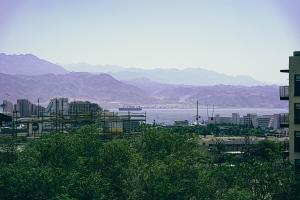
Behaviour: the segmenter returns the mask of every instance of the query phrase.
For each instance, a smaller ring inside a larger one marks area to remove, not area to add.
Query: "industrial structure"
[[[296,169],[300,169],[300,51],[297,51],[292,54],[294,55],[289,57],[289,69],[280,70],[280,72],[287,73],[289,74],[289,86],[280,86],[280,100],[289,100],[289,114],[285,113],[280,115],[280,123],[281,127],[289,127],[289,158],[291,162],[295,164]]]

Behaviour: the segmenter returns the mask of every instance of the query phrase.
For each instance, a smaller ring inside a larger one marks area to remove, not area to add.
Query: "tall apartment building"
[[[42,116],[42,115],[45,110],[45,108],[39,105],[34,104],[32,103],[27,99],[18,99],[16,104],[10,108],[17,112],[17,115],[20,117],[29,117],[38,116]]]
[[[276,130],[280,128],[280,114],[274,114],[271,118],[269,124],[269,128],[273,128],[271,129]]]
[[[16,106],[16,110],[19,114],[20,117],[30,117],[31,115],[31,104],[28,99],[18,99],[17,102]]]
[[[5,113],[12,113],[14,108],[13,103],[7,100],[3,100],[3,102],[1,106],[2,106],[4,114]]]
[[[240,124],[240,117],[239,113],[232,113],[232,124]]]
[[[39,105],[33,104],[32,103],[30,108],[31,112],[31,115],[34,116],[41,116],[39,117],[43,116],[44,111],[45,113],[45,108]]]
[[[281,70],[280,71],[285,73],[289,73],[289,86],[280,86],[280,100],[289,100],[289,114],[282,114],[280,117],[280,123],[281,127],[289,127],[289,158],[292,163],[295,163],[296,168],[300,170],[300,51],[297,51],[292,54],[294,55],[289,57],[289,69]]]
[[[69,107],[68,98],[53,98],[55,99],[51,99],[46,109],[45,110],[46,114],[61,114],[68,115],[68,111]]]

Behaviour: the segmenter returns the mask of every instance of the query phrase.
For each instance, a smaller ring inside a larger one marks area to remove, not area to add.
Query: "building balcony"
[[[284,70],[280,70],[280,72],[285,73],[289,73],[289,69],[282,69]]]
[[[280,100],[289,100],[289,86],[280,86],[279,89],[280,96]]]
[[[287,113],[281,113],[279,116],[280,127],[282,128],[286,128],[289,127],[289,114]]]

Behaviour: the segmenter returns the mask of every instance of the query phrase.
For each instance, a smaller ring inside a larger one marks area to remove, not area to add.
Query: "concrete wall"
[[[300,56],[291,56],[289,59],[289,139],[290,137],[289,144],[289,157],[291,162],[294,163],[295,158],[296,159],[300,159],[300,153],[295,153],[294,150],[294,132],[296,131],[300,131],[300,124],[295,124],[294,121],[294,104],[296,103],[300,103],[300,97],[295,97],[294,94],[295,79],[295,75],[298,74],[300,75]]]

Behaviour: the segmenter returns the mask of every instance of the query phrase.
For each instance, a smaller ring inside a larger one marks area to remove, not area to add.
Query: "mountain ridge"
[[[80,64],[76,64],[64,65],[65,68],[71,71],[77,71],[84,68],[90,72],[95,73],[106,73],[110,74],[116,78],[120,80],[128,80],[140,78],[144,77],[157,82],[164,83],[174,84],[195,85],[215,85],[220,84],[243,85],[265,85],[266,83],[256,80],[250,76],[246,75],[241,75],[233,76],[220,73],[214,71],[201,68],[187,68],[183,69],[169,68],[162,68],[144,69],[138,68],[124,67],[112,65],[90,65],[86,63],[82,63]]]
[[[134,86],[122,82],[115,79],[111,76],[107,74],[94,74],[73,72],[60,75],[51,74],[30,76],[22,75],[11,75],[0,73],[0,85],[5,85],[0,92],[0,97],[10,95],[6,98],[15,102],[19,98],[27,98],[32,101],[36,101],[38,98],[42,102],[46,102],[55,97],[66,97],[72,99],[84,99],[94,101],[100,103],[116,103],[120,102],[125,103],[147,103],[155,100],[149,96],[142,90]]]
[[[202,78],[196,73],[200,69],[188,69],[188,74],[182,72],[185,70],[172,69],[154,70],[147,74],[140,73],[141,69],[131,69],[130,73],[136,73],[136,76],[128,76],[124,79],[120,78],[120,74],[117,70],[123,70],[123,68],[113,68],[107,65],[107,70],[111,69],[111,74],[103,73],[77,72],[69,72],[61,68],[60,66],[38,58],[32,54],[14,55],[10,56],[5,54],[0,54],[0,84],[2,87],[0,91],[0,97],[15,101],[19,98],[27,98],[33,102],[40,98],[40,102],[46,102],[55,97],[67,97],[70,99],[80,99],[93,101],[109,107],[116,107],[124,105],[141,105],[147,107],[172,107],[179,108],[194,107],[196,101],[203,105],[212,104],[222,107],[253,107],[280,108],[287,107],[286,103],[279,100],[278,93],[278,86],[270,85],[256,86],[234,85],[230,85],[224,81],[219,83],[216,81],[221,74],[207,70],[202,73]],[[204,73],[212,73],[216,78],[210,78],[214,84],[200,85],[194,85],[187,82],[183,85],[179,82],[186,79],[192,73],[197,80],[209,76]],[[177,82],[173,83],[170,78],[168,83],[157,82],[161,77],[174,78],[170,70],[181,76],[175,77]],[[20,64],[17,68],[23,67],[24,74],[14,68],[16,64],[24,60],[27,62]],[[2,71],[9,66],[15,70]],[[16,59],[10,66],[8,61]],[[31,71],[24,70],[31,66]],[[232,77],[228,76],[229,83]],[[242,75],[241,79],[246,79]]]
[[[56,74],[63,74],[69,72],[59,65],[55,64],[52,63],[43,59],[41,59],[36,56],[32,54],[11,54],[11,55],[3,53],[0,53],[0,73],[10,74],[14,75],[18,74],[25,75],[39,75],[51,73]]]
[[[274,85],[268,86],[237,86],[227,85],[205,86],[177,85],[156,83],[152,81],[149,83],[144,79],[134,82],[126,81],[128,82],[120,81],[107,74],[96,74],[81,72],[72,72],[60,75],[50,74],[30,76],[24,75],[11,75],[0,73],[0,85],[5,85],[0,91],[0,97],[11,100],[15,102],[19,98],[27,98],[34,102],[38,99],[42,102],[47,103],[51,98],[60,97],[68,97],[70,100],[75,99],[88,100],[96,102],[109,108],[115,108],[124,105],[139,105],[147,107],[193,108],[197,99],[201,105],[212,104],[219,107],[234,107],[238,108],[247,107],[258,108],[256,107],[267,108],[287,108],[286,103],[279,100],[278,95],[278,86]]]
[[[169,68],[152,68],[154,69],[131,68],[112,65],[90,65],[86,63],[73,64],[61,66],[39,58],[32,54],[10,54],[0,53],[0,73],[10,74],[14,75],[18,74],[23,75],[32,75],[55,74],[64,74],[71,71],[76,72],[81,72],[83,68],[87,72],[96,73],[107,73],[120,80],[127,80],[136,79],[144,77],[154,81],[169,84],[196,85],[216,85],[220,84],[235,85],[244,85],[248,86],[257,85],[266,85],[264,83],[246,75],[242,75],[232,76],[201,68],[187,68],[183,69]]]

